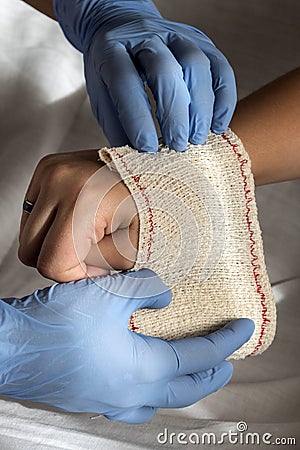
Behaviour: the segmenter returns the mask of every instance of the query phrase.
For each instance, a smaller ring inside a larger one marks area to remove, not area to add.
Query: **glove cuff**
[[[154,16],[160,18],[162,17],[152,1],[150,0],[57,0],[53,0],[53,6],[56,18],[60,25],[65,36],[75,48],[84,53],[88,48],[95,34],[105,25],[109,31],[113,26],[111,22],[114,19],[124,20],[126,14],[130,14],[130,20],[135,19],[134,15],[138,14],[139,18],[145,18],[150,16]]]

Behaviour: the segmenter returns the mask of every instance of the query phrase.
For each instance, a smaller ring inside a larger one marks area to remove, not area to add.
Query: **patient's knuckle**
[[[24,265],[34,267],[36,263],[36,261],[31,252],[28,251],[24,245],[20,244],[18,250],[18,257],[19,259]]]
[[[53,162],[57,157],[57,155],[55,154],[48,154],[44,156],[40,159],[40,160],[37,165],[36,170],[42,171],[46,169],[49,165],[53,164]]]
[[[55,153],[51,153],[53,154],[48,154],[43,156],[40,161],[40,164],[47,164],[48,162],[52,162],[53,160],[53,159],[57,158],[57,154]]]
[[[43,257],[39,257],[36,263],[36,267],[39,273],[44,277],[56,281],[54,282],[63,283],[74,280],[79,278],[78,277],[70,278],[67,268],[61,265],[62,264],[57,265],[55,258],[51,260],[51,258]]]
[[[60,164],[56,164],[47,168],[47,180],[48,184],[52,186],[54,185],[55,186],[59,184],[66,179],[70,169],[68,164],[66,163],[62,163]]]
[[[36,168],[36,172],[38,172],[40,176],[47,180],[50,183],[54,182],[54,183],[58,182],[66,177],[70,170],[70,163],[67,159],[63,158],[63,155],[52,154],[48,154],[41,159],[38,164]]]
[[[39,273],[46,278],[52,279],[58,281],[59,275],[59,274],[56,268],[50,262],[45,259],[38,258],[40,259],[37,261],[37,265],[36,267]]]

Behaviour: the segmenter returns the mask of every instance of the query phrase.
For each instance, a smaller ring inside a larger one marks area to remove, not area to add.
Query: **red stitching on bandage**
[[[248,187],[247,177],[244,170],[244,166],[248,163],[248,159],[241,159],[242,154],[237,151],[238,144],[234,144],[229,140],[231,139],[225,135],[227,134],[222,134],[222,138],[229,144],[236,155],[239,161],[240,165],[240,170],[242,177],[244,181],[244,194],[246,202],[246,217],[249,234],[250,243],[250,253],[252,257],[251,262],[253,269],[254,280],[255,280],[257,293],[260,295],[260,301],[262,309],[262,319],[261,330],[258,342],[254,349],[247,357],[254,355],[263,344],[262,340],[265,333],[265,327],[266,323],[271,321],[267,316],[268,310],[266,304],[266,296],[261,285],[259,281],[260,274],[259,271],[260,265],[256,263],[258,257],[255,251],[256,242],[254,238],[254,232],[251,227],[252,222],[249,217],[251,209],[249,205],[253,199],[253,198],[249,196],[250,190]]]
[[[147,257],[146,262],[148,262],[149,261],[152,254],[152,249],[151,249],[153,242],[153,235],[154,227],[153,216],[153,212],[151,206],[150,200],[146,192],[146,187],[142,186],[140,183],[140,176],[136,175],[133,175],[132,171],[129,168],[123,158],[125,156],[119,153],[115,150],[115,152],[118,157],[123,165],[125,169],[132,178],[137,186],[141,192],[141,193],[145,200],[145,202],[147,206],[147,211],[149,215],[149,235],[147,247]]]
[[[154,222],[153,209],[152,211],[150,200],[146,192],[146,188],[140,184],[140,176],[134,174],[127,165],[123,158],[124,156],[116,151],[116,149],[114,149],[117,156],[123,165],[123,166],[127,172],[131,177],[140,191],[144,199],[147,206],[147,210],[149,218],[149,236],[147,246],[147,255],[146,262],[149,261],[152,254],[153,235],[154,229]],[[139,328],[135,326],[134,321],[133,314],[130,318],[129,323],[131,331],[137,331]]]
[[[133,315],[132,314],[129,320],[129,323],[131,331],[133,331],[134,332],[138,330],[138,327],[135,326],[134,321]]]

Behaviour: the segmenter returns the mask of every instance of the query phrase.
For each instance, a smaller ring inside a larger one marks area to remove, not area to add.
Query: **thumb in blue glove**
[[[132,313],[139,308],[162,308],[170,302],[171,295],[159,278],[150,270],[144,269],[139,272],[89,279],[63,284],[57,284],[21,299],[3,299],[0,303],[1,324],[0,333],[0,394],[20,399],[26,399],[51,405],[70,412],[94,412],[102,414],[111,419],[132,423],[142,423],[152,418],[158,408],[176,408],[190,405],[215,391],[228,382],[232,374],[232,364],[224,360],[251,337],[254,325],[250,319],[241,319],[231,322],[220,330],[205,337],[173,341],[167,341],[134,333],[128,329],[128,321]]]
[[[130,145],[144,152],[156,152],[158,147],[157,135],[148,98],[145,92],[145,84],[151,89],[156,103],[156,114],[164,143],[177,151],[184,151],[188,141],[194,144],[204,143],[210,129],[217,133],[223,133],[230,122],[236,103],[236,90],[233,72],[227,60],[206,35],[192,26],[165,20],[150,0],[53,0],[55,14],[67,38],[78,49],[84,53],[85,72],[87,87],[93,111],[112,146]]]

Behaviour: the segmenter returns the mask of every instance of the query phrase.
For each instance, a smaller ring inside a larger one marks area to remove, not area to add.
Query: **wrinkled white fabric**
[[[24,295],[49,284],[35,270],[21,266],[16,257],[18,226],[25,189],[37,162],[44,154],[63,150],[97,148],[107,144],[91,113],[84,86],[81,57],[63,38],[57,25],[35,12],[18,0],[0,0],[0,99],[1,146],[0,155],[1,179],[0,216],[1,222],[0,245],[0,296]],[[247,421],[249,432],[270,433],[276,436],[297,436],[299,443],[300,401],[300,365],[298,336],[300,311],[300,278],[273,287],[278,313],[278,329],[274,344],[261,356],[234,363],[236,373],[228,386],[191,407],[180,410],[161,410],[150,423],[143,425],[126,425],[101,418],[90,421],[88,414],[66,414],[28,403],[5,399],[0,400],[0,448],[4,450],[25,449],[91,449],[182,448],[178,443],[161,445],[157,441],[157,434],[168,428],[169,433],[214,432],[220,434],[236,427],[236,422]],[[169,17],[196,25],[214,39],[228,57],[236,71],[240,94],[244,95],[297,65],[299,52],[299,2],[295,0],[286,3],[279,0],[226,0],[205,1],[191,0],[183,4],[182,0],[160,0],[156,2]],[[268,270],[272,283],[299,276],[300,258],[300,180],[257,189],[257,199]],[[224,449],[240,448],[227,443],[219,446]],[[258,449],[271,448],[261,444]],[[191,444],[184,448],[196,448]]]

